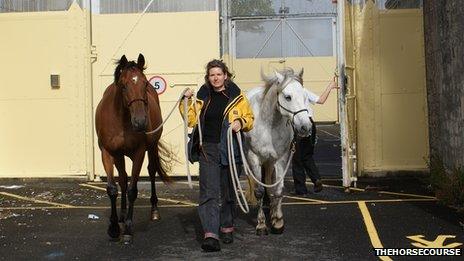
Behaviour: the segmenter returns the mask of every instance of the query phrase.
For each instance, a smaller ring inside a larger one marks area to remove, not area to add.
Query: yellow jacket
[[[228,166],[227,143],[227,131],[231,123],[236,120],[240,121],[242,126],[241,131],[246,132],[253,128],[254,117],[248,100],[239,88],[239,87],[232,82],[229,82],[226,87],[226,93],[229,98],[229,100],[223,114],[223,122],[221,128],[220,146],[221,158],[221,163]],[[204,127],[203,117],[209,105],[211,88],[206,85],[203,85],[198,92],[197,95],[196,103],[193,102],[193,98],[188,99],[187,121],[189,127],[193,128],[198,125],[197,119],[200,118],[200,124],[202,128]],[[192,163],[199,160],[195,155],[197,149],[195,145],[193,145],[193,151],[189,148],[189,159]],[[240,153],[239,152],[236,139],[234,139],[234,153],[236,157],[236,162],[241,163]],[[184,116],[184,112],[183,101],[179,105],[179,110],[183,118]],[[195,134],[190,139],[196,139]],[[194,140],[191,144],[192,144],[196,144]]]
[[[230,81],[229,86],[226,90],[230,91],[229,92],[230,98],[225,110],[224,111],[224,120],[227,117],[229,125],[236,120],[240,120],[242,127],[242,131],[246,132],[252,129],[253,127],[254,116],[250,106],[248,100],[241,90],[234,84]],[[196,127],[198,118],[197,115],[198,113],[202,113],[203,106],[209,102],[209,87],[203,85],[198,92],[196,102],[196,104],[193,103],[193,98],[188,99],[188,111],[187,113],[188,117],[187,121],[190,128]],[[183,118],[184,116],[184,109],[182,101],[179,105],[179,110]]]

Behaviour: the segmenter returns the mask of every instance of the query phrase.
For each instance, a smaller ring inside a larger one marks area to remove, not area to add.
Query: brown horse
[[[163,181],[169,181],[166,172],[166,160],[160,159],[160,155],[169,156],[170,152],[159,143],[163,128],[152,134],[146,134],[147,131],[153,130],[162,124],[162,119],[158,95],[143,73],[145,62],[144,56],[139,54],[137,62],[130,61],[123,55],[117,64],[114,75],[114,82],[106,90],[96,110],[95,120],[99,146],[102,152],[102,159],[104,168],[107,175],[107,190],[111,203],[111,213],[108,231],[109,236],[114,239],[120,237],[120,230],[116,208],[116,202],[118,191],[113,173],[113,165],[115,165],[119,176],[118,181],[121,188],[121,199],[120,222],[124,224],[123,242],[131,243],[133,231],[133,214],[134,202],[138,195],[137,183],[146,151],[149,159],[148,170],[151,182],[151,219],[156,220],[160,218],[157,203],[158,199],[156,195],[155,176],[157,172]],[[128,178],[125,168],[124,155],[132,160],[131,182],[128,188]],[[129,201],[129,206],[126,214],[126,194]]]

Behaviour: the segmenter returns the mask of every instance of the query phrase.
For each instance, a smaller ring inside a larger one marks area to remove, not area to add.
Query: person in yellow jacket
[[[231,182],[227,150],[227,130],[231,126],[234,132],[245,132],[252,129],[254,117],[249,102],[238,86],[232,82],[230,73],[225,63],[219,60],[211,60],[206,67],[205,83],[198,91],[195,104],[192,98],[194,94],[192,90],[186,90],[184,96],[188,98],[188,111],[187,115],[188,125],[194,129],[189,142],[189,162],[199,161],[200,194],[198,211],[204,232],[204,240],[201,246],[205,252],[220,251],[219,236],[220,231],[223,243],[228,244],[233,242],[233,221],[235,201],[235,196]],[[235,135],[233,144],[236,160],[240,165],[241,160]],[[201,128],[203,142],[201,148],[198,143],[198,123]],[[185,112],[181,103],[179,108],[182,115]],[[197,122],[198,117],[200,122]]]

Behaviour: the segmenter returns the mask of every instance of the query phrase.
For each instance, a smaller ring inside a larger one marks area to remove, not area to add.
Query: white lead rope
[[[227,141],[228,155],[230,174],[232,181],[233,189],[235,193],[238,205],[244,213],[249,213],[249,206],[247,202],[241,186],[238,174],[233,147],[233,131],[230,126],[227,132]],[[240,153],[242,160],[245,174],[249,177],[253,178],[255,182],[265,187],[270,188],[276,186],[282,182],[284,177],[287,172],[294,154],[295,150],[292,144],[292,146],[288,161],[285,169],[280,179],[273,184],[268,185],[268,184],[263,183],[254,176],[248,164],[243,150],[243,146],[240,133],[238,131],[236,134],[238,142]],[[239,194],[237,191],[240,191],[240,196]]]
[[[238,142],[241,155],[246,175],[252,178],[257,183],[262,186],[269,188],[276,186],[280,183],[281,183],[285,176],[285,173],[287,173],[289,167],[295,151],[293,147],[291,148],[289,158],[285,169],[283,173],[284,173],[279,180],[272,184],[266,184],[257,179],[250,168],[246,160],[246,158],[243,151],[243,147],[241,137],[240,135],[237,135]]]
[[[188,151],[187,144],[188,140],[187,131],[188,133],[187,127],[188,129],[187,122],[187,98],[184,97],[185,92],[189,89],[186,88],[181,94],[175,105],[173,107],[168,115],[162,123],[155,129],[151,131],[147,132],[145,132],[146,135],[155,133],[161,129],[161,128],[166,122],[169,119],[173,112],[180,102],[182,99],[184,102],[184,135],[185,149],[186,163],[187,175],[189,188],[193,189],[193,185],[192,183],[191,176],[188,163]]]
[[[190,189],[193,189],[193,183],[192,185],[191,175],[189,167],[188,154],[188,134],[187,115],[188,99],[184,97],[183,100],[184,116],[183,114],[184,130],[184,137],[185,159],[185,163],[187,174],[188,184]]]
[[[185,164],[189,188],[193,190],[193,187],[191,175],[189,166],[188,155],[188,98],[184,96],[185,92],[189,89],[185,89],[182,94],[181,99],[180,97],[181,100],[183,96],[183,105],[184,113],[183,117],[184,127],[184,132]],[[199,133],[200,147],[202,146],[202,136],[201,125],[199,121],[199,113],[197,113],[196,101],[196,97],[194,93],[193,98],[193,105],[197,120],[198,129]]]
[[[237,169],[233,147],[233,131],[231,125],[227,131],[227,139],[228,155],[230,174],[232,181],[233,189],[235,193],[238,205],[244,213],[249,213],[249,206],[247,202],[242,188],[240,182]],[[240,133],[238,132],[236,133],[237,137],[240,137]],[[239,190],[240,194],[241,195],[238,194],[237,189]],[[244,161],[244,159],[241,160]],[[242,200],[239,199],[241,198]],[[242,203],[243,200],[243,205]]]
[[[178,105],[184,96],[184,95],[187,90],[186,88],[181,94],[181,95],[177,101],[176,100],[176,104],[175,104],[166,118],[157,128],[151,131],[147,132],[144,133],[146,134],[152,134],[158,131],[166,122],[170,117],[175,109]]]

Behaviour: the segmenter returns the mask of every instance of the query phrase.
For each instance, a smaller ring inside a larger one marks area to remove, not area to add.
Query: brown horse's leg
[[[151,197],[150,199],[152,207],[151,210],[151,219],[152,221],[159,220],[160,218],[160,214],[157,206],[158,200],[156,192],[155,182],[156,168],[155,163],[156,165],[156,161],[155,157],[157,157],[157,148],[150,148],[148,151],[148,156],[149,160],[148,169],[149,174],[151,183]]]
[[[107,175],[107,193],[110,199],[111,203],[111,209],[110,224],[107,231],[108,235],[112,238],[118,238],[120,234],[120,229],[118,224],[118,220],[116,206],[116,201],[118,194],[118,189],[115,182],[114,178],[113,169],[114,160],[112,156],[104,149],[102,149],[102,160],[105,171]]]
[[[131,180],[128,191],[128,195],[129,205],[127,215],[125,222],[125,227],[123,239],[124,243],[128,244],[132,242],[133,228],[133,215],[134,203],[137,197],[138,192],[137,185],[138,180],[140,172],[145,155],[145,149],[139,149],[131,158],[133,163],[132,168],[131,176]]]
[[[127,195],[127,184],[128,180],[127,175],[125,168],[125,163],[124,156],[119,156],[114,158],[115,162],[115,165],[118,171],[118,177],[119,185],[121,189],[121,200],[119,223],[124,223],[127,211],[126,203]]]

